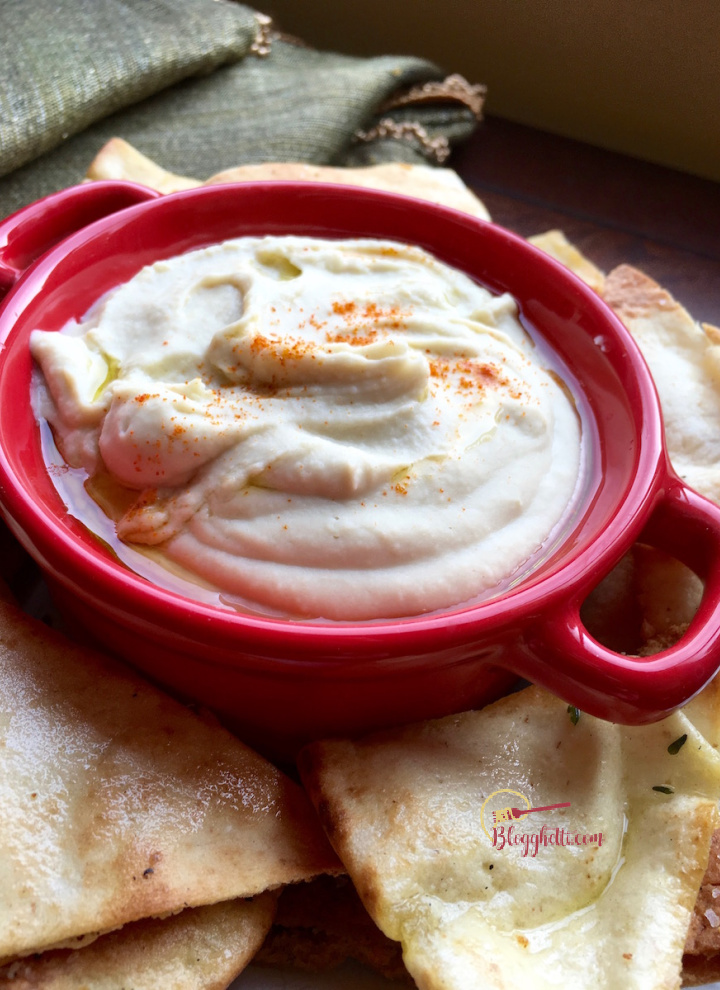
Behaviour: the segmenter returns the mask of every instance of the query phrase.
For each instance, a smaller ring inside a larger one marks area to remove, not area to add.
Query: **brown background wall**
[[[360,54],[414,54],[430,57],[449,72],[461,72],[470,81],[488,84],[487,113],[657,162],[720,181],[720,0],[333,0],[269,0],[257,6],[275,18],[278,27],[320,48]]]

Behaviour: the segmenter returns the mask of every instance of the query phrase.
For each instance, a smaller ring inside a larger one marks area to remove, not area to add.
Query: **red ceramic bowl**
[[[542,685],[582,709],[610,720],[638,723],[657,719],[695,695],[720,667],[720,510],[683,485],[668,466],[658,401],[649,372],[628,333],[594,293],[555,262],[506,230],[450,210],[391,194],[311,184],[271,183],[206,187],[165,197],[127,183],[99,183],[70,189],[32,205],[0,225],[0,291],[7,291],[0,313],[0,500],[8,525],[44,570],[63,610],[103,644],[179,694],[203,702],[239,727],[244,737],[270,752],[287,754],[303,741],[332,734],[345,734],[468,709],[499,695],[519,674]],[[265,233],[381,237],[417,243],[495,291],[511,291],[524,317],[553,348],[581,410],[592,456],[584,501],[567,522],[563,538],[543,563],[511,591],[479,604],[401,620],[347,623],[264,619],[202,604],[155,586],[119,564],[62,504],[45,467],[29,399],[31,364],[27,340],[32,329],[57,330],[148,263],[232,237]],[[639,537],[675,554],[706,579],[705,595],[694,623],[678,645],[647,660],[619,655],[598,644],[583,627],[579,608],[589,592]]]

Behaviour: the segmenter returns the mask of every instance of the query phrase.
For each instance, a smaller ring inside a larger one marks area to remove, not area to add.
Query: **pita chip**
[[[712,841],[709,859],[699,890],[695,911],[688,932],[685,949],[686,953],[694,955],[711,955],[720,952],[720,934],[719,930],[720,906],[714,892],[720,889],[720,831],[716,831]]]
[[[86,174],[87,179],[123,179],[144,184],[162,193],[169,193],[199,186],[229,183],[271,181],[310,181],[364,187],[399,193],[457,209],[486,220],[491,219],[484,205],[452,169],[402,163],[391,163],[355,168],[331,167],[292,162],[275,162],[238,166],[213,175],[204,183],[168,172],[120,138],[112,138],[101,150],[91,164]]]
[[[349,168],[310,165],[302,163],[267,163],[242,166],[219,173],[206,181],[207,185],[229,182],[264,181],[313,181],[383,190],[413,197],[457,209],[482,219],[489,220],[489,215],[484,205],[451,169],[403,163],[389,163],[365,167]]]
[[[635,584],[640,614],[642,618],[641,631],[644,644],[639,651],[640,655],[648,656],[672,646],[686,631],[697,611],[703,594],[703,583],[697,575],[677,559],[653,547],[637,543],[633,549],[636,573]]]
[[[604,273],[587,258],[568,240],[563,232],[559,230],[552,230],[528,238],[529,242],[563,264],[598,293],[602,294],[605,278]]]
[[[696,574],[675,558],[653,547],[638,542],[590,594],[583,604],[582,619],[590,634],[615,651],[634,655],[649,656],[669,648],[685,633],[697,610],[702,596],[703,584]]]
[[[664,289],[643,273],[626,264],[613,270],[606,279],[603,296],[630,331],[640,347],[656,383],[663,410],[668,451],[675,470],[692,487],[714,501],[720,502],[720,329],[696,323],[685,309]]]
[[[85,177],[90,180],[122,180],[136,182],[165,194],[201,186],[200,181],[187,177],[177,175],[166,170],[144,155],[123,139],[115,137],[106,143],[89,166]]]
[[[669,293],[642,272],[623,264],[606,277],[559,231],[554,230],[530,238],[531,242],[553,256],[600,293],[636,339],[655,379],[662,406],[669,452],[676,470],[693,487],[715,501],[720,501],[720,330],[709,325],[696,323]],[[596,636],[615,649],[649,655],[669,647],[681,637],[698,609],[702,593],[702,581],[684,565],[654,548],[637,545],[586,603],[585,612]],[[633,608],[641,623],[635,645],[628,642]]]
[[[186,910],[169,918],[142,920],[100,937],[87,947],[74,950],[58,950],[19,960],[0,970],[0,990],[129,990],[159,990],[224,990],[241,972],[257,951],[270,927],[275,909],[276,894],[265,893],[251,900],[237,900]]]
[[[643,273],[624,264],[608,274],[604,289],[604,297],[630,331],[640,347],[653,375],[662,406],[668,449],[674,468],[687,483],[715,502],[720,502],[720,330],[708,324],[700,324],[663,288]],[[639,597],[647,643],[642,652],[648,654],[667,647],[682,634],[696,612],[702,593],[702,581],[679,562],[654,549],[636,547]],[[720,748],[720,679],[716,677],[683,711],[714,748]],[[715,941],[720,951],[720,937]]]
[[[662,406],[668,450],[675,470],[692,487],[713,501],[720,503],[720,329],[706,323],[699,323],[663,288],[647,275],[629,265],[618,266],[606,276],[576,249],[560,231],[549,231],[528,240],[560,261],[602,295],[636,340],[652,373]]]
[[[644,274],[626,265],[612,271],[606,285],[596,286],[636,338],[653,372],[662,404],[671,457],[685,479],[718,501],[716,444],[719,379],[716,370],[720,331],[707,324],[697,324],[669,293]],[[702,581],[681,563],[654,548],[637,544],[592,596],[586,618],[597,637],[615,648],[628,648],[611,642],[617,629],[627,628],[627,613],[634,611],[641,621],[639,654],[650,656],[679,640],[695,614],[702,594]],[[714,833],[709,861],[699,891],[687,939],[682,978],[682,986],[700,986],[720,979],[720,831]],[[720,678],[716,677],[682,711],[711,746],[720,750]],[[553,250],[553,232],[531,239],[580,275],[586,260],[572,245],[569,252]]]
[[[402,942],[405,965],[421,990],[500,990],[559,987],[653,990],[679,987],[683,947],[717,816],[720,758],[680,712],[653,726],[629,728],[570,713],[565,704],[534,686],[479,711],[407,727],[354,742],[336,740],[312,745],[301,753],[300,770],[330,837],[371,916],[388,937]],[[522,817],[492,834],[488,808],[501,816],[512,809],[541,808],[566,802],[571,806]]]
[[[183,908],[242,898],[339,868],[302,789],[224,730],[201,719],[117,663],[71,643],[9,605],[0,605],[0,961],[48,948],[78,937],[108,931],[140,918],[176,912]]]
[[[569,242],[561,231],[550,231],[528,239],[532,243],[560,261],[602,295],[636,340],[652,373],[662,406],[668,450],[675,470],[692,487],[713,501],[720,503],[720,329],[706,323],[699,323],[663,288],[650,277],[629,265],[618,266],[606,276]]]

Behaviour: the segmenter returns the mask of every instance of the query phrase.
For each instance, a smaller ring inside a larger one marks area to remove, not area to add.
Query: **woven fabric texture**
[[[233,165],[267,161],[296,161],[323,164],[364,164],[392,160],[433,163],[421,140],[386,138],[361,144],[355,136],[388,116],[382,107],[396,92],[445,76],[439,68],[420,58],[387,56],[363,59],[313,50],[268,32],[253,10],[231,0],[0,0],[0,215],[5,216],[34,199],[81,180],[91,160],[108,139],[119,135],[169,170],[201,179]],[[417,121],[430,139],[443,135],[451,143],[467,138],[476,122],[468,108],[451,102],[390,110],[393,119]]]

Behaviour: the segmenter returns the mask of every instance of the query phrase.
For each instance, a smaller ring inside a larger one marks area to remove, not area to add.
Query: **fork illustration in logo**
[[[512,807],[508,807],[492,812],[492,824],[495,825],[519,819],[521,817],[534,812],[554,810],[559,808],[570,807],[570,802],[565,802],[546,806],[523,809]]]

